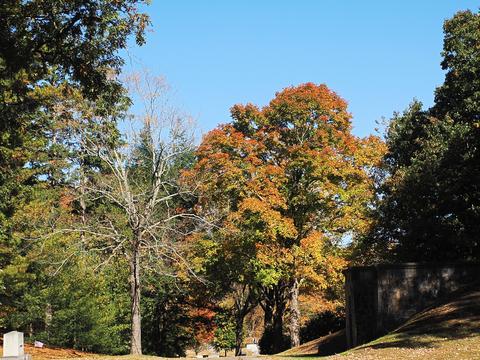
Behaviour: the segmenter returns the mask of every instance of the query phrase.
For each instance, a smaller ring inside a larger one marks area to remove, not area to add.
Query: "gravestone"
[[[3,355],[2,360],[27,360],[31,359],[30,355],[24,353],[24,341],[23,332],[12,331],[3,335]]]
[[[260,354],[260,350],[259,347],[257,343],[249,343],[247,344],[246,345],[246,354],[252,356],[257,356]]]

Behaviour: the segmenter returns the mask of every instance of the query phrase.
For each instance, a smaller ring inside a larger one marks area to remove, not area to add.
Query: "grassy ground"
[[[338,353],[343,351],[347,349],[346,338],[345,330],[341,330],[336,332],[319,338],[303,344],[298,347],[290,349],[277,355],[281,357],[297,357],[308,356],[329,355]]]
[[[25,353],[32,355],[32,360],[58,360],[63,359],[90,360],[114,360],[118,359],[127,360],[138,360],[165,359],[159,357],[142,355],[144,356],[134,356],[130,355],[120,356],[111,356],[89,353],[71,349],[53,348],[35,348],[29,344],[25,344]],[[3,350],[1,345],[0,348],[0,356]]]

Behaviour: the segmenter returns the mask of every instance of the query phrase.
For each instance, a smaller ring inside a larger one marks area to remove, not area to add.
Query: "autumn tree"
[[[343,235],[364,231],[369,224],[368,207],[372,197],[372,173],[381,157],[383,146],[380,140],[372,136],[361,140],[351,134],[351,121],[346,102],[325,86],[308,83],[295,87],[286,88],[262,109],[252,105],[235,105],[231,110],[232,122],[214,129],[205,136],[197,152],[198,161],[191,173],[192,178],[202,176],[198,209],[224,232],[218,241],[234,244],[242,240],[253,244],[248,253],[248,261],[254,268],[254,280],[262,291],[261,302],[265,312],[266,325],[275,341],[272,351],[279,351],[283,334],[283,320],[288,305],[290,309],[289,324],[291,346],[299,345],[299,325],[300,311],[298,300],[300,290],[308,283],[315,284],[320,291],[326,287],[328,277],[339,273],[345,264],[336,254],[336,245]]]

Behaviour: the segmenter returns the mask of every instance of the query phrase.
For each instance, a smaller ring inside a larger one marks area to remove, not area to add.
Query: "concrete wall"
[[[365,343],[394,329],[416,313],[429,306],[437,299],[454,291],[467,284],[480,279],[480,264],[426,264],[408,263],[406,264],[380,265],[365,267],[352,267],[345,272],[346,280],[346,330],[348,347],[352,347]]]

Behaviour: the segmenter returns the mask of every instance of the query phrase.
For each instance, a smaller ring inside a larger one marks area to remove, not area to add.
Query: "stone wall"
[[[480,264],[459,263],[455,264],[428,264],[408,263],[404,264],[381,265],[365,267],[353,267],[346,270],[346,326],[347,342],[349,347],[356,346],[374,339],[394,329],[404,322],[413,315],[432,304],[435,300],[456,290],[465,285],[480,280]]]

